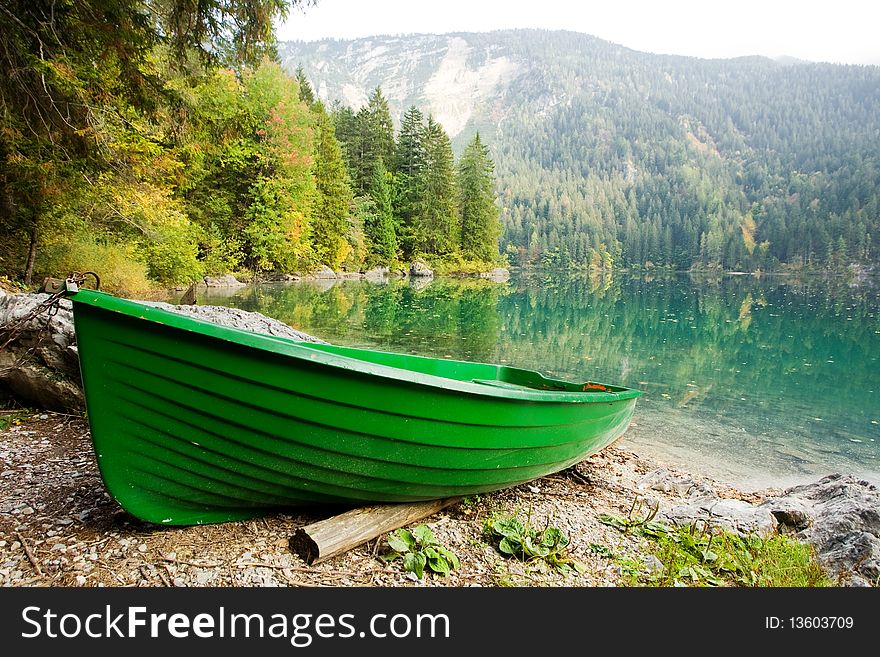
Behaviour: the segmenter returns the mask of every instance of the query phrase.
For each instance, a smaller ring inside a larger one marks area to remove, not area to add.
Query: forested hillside
[[[309,43],[279,43],[280,59],[288,69],[301,65],[319,97],[357,109],[376,86],[382,87],[398,129],[405,109],[413,104],[445,125],[458,152],[478,130],[495,160],[504,230],[500,246],[513,263],[588,264],[599,259],[629,266],[722,267],[729,269],[774,269],[783,265],[839,269],[850,263],[877,262],[880,234],[880,67],[775,62],[764,58],[710,60],[640,53],[578,33],[518,30],[481,34],[423,35]]]
[[[84,0],[71,3],[0,0],[0,61],[4,66],[0,81],[0,275],[27,286],[75,271],[97,271],[108,288],[128,295],[231,271],[255,278],[320,269],[357,271],[376,266],[396,267],[421,256],[440,269],[487,269],[497,264],[500,226],[491,158],[477,135],[457,162],[446,129],[433,117],[411,106],[406,130],[397,135],[380,88],[373,90],[367,107],[326,107],[315,95],[303,72],[284,71],[276,59],[272,22],[294,6],[309,6],[310,0],[205,0],[198,3]]]

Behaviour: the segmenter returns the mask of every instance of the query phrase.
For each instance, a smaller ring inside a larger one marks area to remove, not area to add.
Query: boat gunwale
[[[522,386],[518,389],[497,387],[373,362],[312,348],[311,343],[217,324],[200,318],[178,313],[138,301],[120,298],[104,292],[82,289],[69,297],[74,304],[82,304],[99,310],[153,323],[173,329],[193,333],[236,345],[331,368],[447,391],[455,391],[477,397],[545,403],[612,403],[639,397],[642,393],[638,390],[617,386],[617,392],[593,390],[576,391],[544,390]],[[496,364],[433,358],[424,356],[345,347],[346,350],[407,356],[414,359],[437,360],[468,365],[478,365],[530,372],[546,379],[540,372]]]

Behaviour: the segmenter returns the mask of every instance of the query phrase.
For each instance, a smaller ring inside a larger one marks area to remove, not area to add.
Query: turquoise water
[[[440,279],[416,285],[401,280],[380,284],[357,281],[274,284],[200,296],[199,303],[228,305],[258,311],[334,343],[468,360],[508,363],[577,381],[594,380],[637,388],[645,392],[622,445],[659,461],[749,489],[805,482],[832,472],[849,472],[880,484],[880,287],[814,280],[798,281],[783,277],[728,276],[707,282],[683,275],[648,277],[620,276],[613,279],[519,275],[502,284],[472,279]]]

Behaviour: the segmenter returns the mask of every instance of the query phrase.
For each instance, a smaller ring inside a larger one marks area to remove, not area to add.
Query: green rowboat
[[[464,362],[301,342],[229,328],[85,288],[71,296],[91,433],[101,475],[109,492],[130,514],[152,523],[183,525],[237,520],[293,505],[409,502],[475,494],[509,487],[564,469],[616,440],[628,427],[639,391],[594,383],[579,384],[546,378],[537,372],[490,364]]]

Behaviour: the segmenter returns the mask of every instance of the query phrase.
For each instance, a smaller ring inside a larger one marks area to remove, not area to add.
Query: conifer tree
[[[365,232],[369,243],[368,247],[372,255],[381,263],[386,265],[393,261],[396,255],[397,247],[397,240],[392,209],[392,195],[391,174],[387,171],[380,157],[375,166],[370,190],[374,211],[368,215],[365,221]]]
[[[502,232],[494,187],[494,164],[489,155],[488,149],[481,141],[478,132],[467,146],[459,162],[458,175],[458,207],[460,227],[460,239],[461,251],[465,257],[490,262],[498,259],[498,238]]]
[[[401,124],[396,150],[395,165],[394,213],[400,227],[399,237],[405,256],[410,256],[413,252],[414,228],[423,193],[423,174],[425,167],[424,130],[424,121],[422,113],[415,106],[411,106],[404,114]]]
[[[395,145],[393,121],[387,100],[382,93],[381,87],[377,86],[369,97],[367,107],[369,119],[369,135],[375,144],[374,150],[378,158],[381,158],[386,167],[393,161],[395,153]]]
[[[355,161],[355,153],[357,153],[359,148],[358,144],[359,138],[357,117],[353,110],[347,106],[343,106],[337,102],[333,105],[332,112],[332,116],[335,127],[335,132],[337,139],[343,150],[346,164],[350,179],[354,179]]]
[[[295,72],[295,78],[299,87],[299,99],[311,107],[315,103],[316,99],[313,89],[306,75],[302,65],[299,65]]]
[[[422,193],[415,223],[415,246],[417,250],[432,254],[449,254],[458,249],[458,234],[456,217],[455,172],[454,156],[449,138],[444,129],[433,117],[429,115],[423,137],[425,160],[422,184]]]
[[[360,109],[356,115],[354,138],[349,141],[348,151],[353,191],[358,195],[368,194],[376,164],[380,158],[385,162],[392,162],[395,148],[393,125],[388,104],[378,86],[370,96],[367,104]]]

